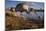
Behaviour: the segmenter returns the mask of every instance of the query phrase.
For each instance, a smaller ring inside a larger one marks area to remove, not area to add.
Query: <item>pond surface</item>
[[[17,14],[25,17],[28,19],[34,19],[38,20],[41,19],[41,21],[44,17],[44,12],[38,12],[34,13],[32,12],[28,13],[24,12],[20,13],[21,12],[17,12]]]

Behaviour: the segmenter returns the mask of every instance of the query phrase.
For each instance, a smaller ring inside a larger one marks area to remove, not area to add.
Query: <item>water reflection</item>
[[[19,12],[16,13],[22,16],[26,17],[26,19],[37,19],[35,20],[43,19],[44,15],[44,12],[38,12],[34,13],[32,12],[28,13],[24,12],[21,13]]]

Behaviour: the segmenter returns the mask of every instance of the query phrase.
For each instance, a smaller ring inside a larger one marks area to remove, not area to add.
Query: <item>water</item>
[[[23,16],[29,19],[33,19],[40,20],[38,19],[42,20],[44,15],[44,12],[35,12],[37,13],[30,12],[29,14],[25,12],[23,12],[22,15]]]
[[[24,12],[20,13],[22,12],[18,12],[16,13],[20,16],[27,17],[24,19],[30,19],[41,20],[44,18],[44,12],[38,12],[34,13],[32,12],[28,13]]]

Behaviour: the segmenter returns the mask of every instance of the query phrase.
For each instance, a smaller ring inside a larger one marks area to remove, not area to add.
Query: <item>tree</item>
[[[24,3],[20,3],[16,5],[16,11],[20,11],[22,8]]]

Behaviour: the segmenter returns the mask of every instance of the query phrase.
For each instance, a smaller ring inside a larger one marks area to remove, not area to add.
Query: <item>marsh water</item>
[[[21,12],[17,12],[17,14],[21,15],[27,18],[27,19],[31,19],[42,20],[44,17],[44,12],[38,12],[34,13],[32,12],[28,13],[24,12],[20,13]]]

